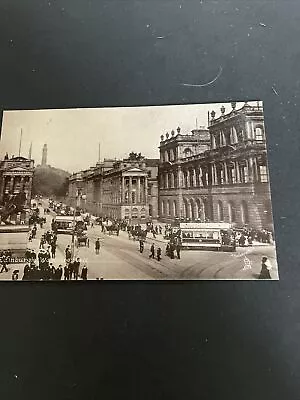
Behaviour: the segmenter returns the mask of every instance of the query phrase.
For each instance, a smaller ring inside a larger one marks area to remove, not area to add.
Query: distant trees
[[[41,195],[49,197],[56,196],[65,196],[67,192],[68,188],[68,178],[70,174],[67,172],[56,168],[48,167],[41,167],[37,166],[35,170],[33,177],[33,195]]]
[[[129,159],[131,161],[140,161],[145,158],[144,157],[144,156],[141,155],[141,153],[137,153],[133,151],[132,150],[129,154],[128,160]]]

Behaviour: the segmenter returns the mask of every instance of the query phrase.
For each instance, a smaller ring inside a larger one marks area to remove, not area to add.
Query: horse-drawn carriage
[[[76,237],[76,246],[77,248],[81,246],[89,247],[89,238],[88,238],[86,233],[84,232],[77,232]]]
[[[83,221],[77,221],[75,228],[76,238],[76,246],[77,248],[83,245],[86,247],[89,247],[89,239],[87,235],[86,228],[86,226]]]
[[[118,236],[119,236],[119,234],[120,228],[118,224],[111,224],[113,225],[109,225],[105,226],[106,231],[109,235],[114,234]]]

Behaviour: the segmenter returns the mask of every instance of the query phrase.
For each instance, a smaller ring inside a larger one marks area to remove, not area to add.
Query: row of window
[[[182,212],[178,209],[178,205],[176,200],[162,200],[160,206],[161,216],[168,217],[179,217],[188,218],[192,220],[202,220],[211,219],[211,217],[207,202],[197,199],[196,201],[190,200],[192,201],[184,200]],[[217,215],[213,216],[213,220],[217,222],[227,222],[232,223],[237,222],[237,214],[241,215],[239,219],[242,224],[249,224],[249,215],[248,206],[247,202],[243,200],[238,206],[233,201],[229,201],[226,205],[223,205],[222,201],[218,201],[216,207],[217,211]]]
[[[236,144],[245,140],[252,139],[257,140],[255,141],[261,142],[265,140],[265,138],[264,131],[262,126],[258,126],[254,128],[254,132],[253,137],[247,137],[245,131],[241,130],[238,133],[235,128],[236,127],[232,127],[230,131],[227,133],[223,132],[225,131],[220,131],[219,133],[211,135],[211,143],[212,149],[213,149],[229,145]]]
[[[239,171],[232,167],[227,167],[226,171],[221,168],[216,168],[215,180],[214,185],[232,184],[239,183],[247,183],[250,181],[248,168],[245,166],[239,168]],[[212,184],[212,173],[204,172],[203,171],[201,176],[200,173],[195,173],[193,169],[191,172],[183,172],[182,177],[180,184],[180,187],[186,188],[193,187],[204,187]],[[171,173],[160,174],[160,188],[178,188],[178,175],[172,172]],[[255,171],[254,182],[268,183],[268,172],[266,166],[259,166],[256,172]]]

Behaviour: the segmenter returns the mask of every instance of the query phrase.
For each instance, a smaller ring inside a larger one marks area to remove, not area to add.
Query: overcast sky
[[[0,147],[0,156],[2,160],[6,152],[11,156],[18,155],[21,129],[23,133],[22,137],[21,156],[28,157],[30,145],[32,141],[32,157],[37,165],[41,163],[42,149],[45,142],[48,147],[48,164],[72,172],[88,168],[98,161],[99,141],[101,145],[100,158],[122,158],[127,156],[130,151],[140,152],[148,158],[159,158],[158,148],[161,134],[168,132],[180,126],[182,133],[188,133],[198,125],[207,127],[208,111],[216,110],[216,117],[220,116],[220,109],[223,104],[217,104],[166,106],[122,108],[82,109],[5,111],[3,115],[2,129]],[[231,105],[224,103],[227,112],[231,111]],[[244,103],[237,103],[237,108],[241,107]]]

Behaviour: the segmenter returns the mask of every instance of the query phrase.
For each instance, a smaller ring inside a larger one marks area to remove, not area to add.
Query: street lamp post
[[[79,209],[80,205],[80,200],[83,199],[85,200],[86,199],[86,195],[82,194],[81,191],[78,190],[77,194],[76,195],[76,205],[74,209],[73,216],[73,226],[72,233],[71,252],[71,256],[73,261],[75,250],[75,236],[76,218],[76,212],[78,207]]]

